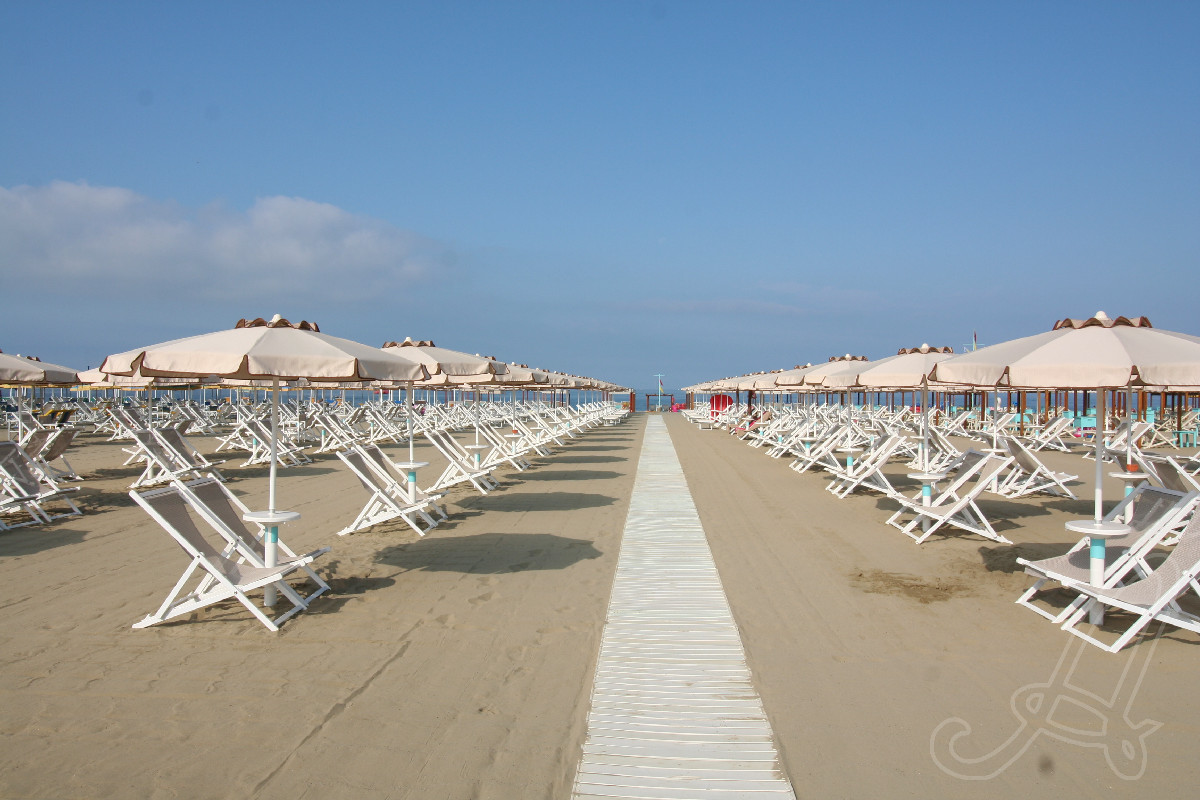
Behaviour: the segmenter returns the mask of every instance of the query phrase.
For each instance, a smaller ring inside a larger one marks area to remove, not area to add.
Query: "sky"
[[[650,392],[660,372],[668,392],[698,381],[857,354],[877,358],[923,343],[960,349],[1042,332],[1064,317],[1146,315],[1156,327],[1200,334],[1195,308],[1200,246],[1200,4],[1192,2],[516,2],[47,2],[0,2],[0,349],[84,369],[114,352],[232,326],[239,318],[275,315],[318,322],[323,332],[375,345],[406,336],[530,365],[602,378]]]

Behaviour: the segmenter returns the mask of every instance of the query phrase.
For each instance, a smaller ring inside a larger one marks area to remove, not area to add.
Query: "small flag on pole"
[[[973,330],[973,350],[977,350],[978,348],[977,332]]]

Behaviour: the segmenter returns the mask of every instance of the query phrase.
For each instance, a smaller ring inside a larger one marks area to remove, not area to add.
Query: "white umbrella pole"
[[[270,423],[271,429],[268,509],[271,514],[276,511],[276,487],[278,454],[277,449],[279,406],[279,380],[276,376],[272,381],[272,399]],[[273,523],[267,525],[264,546],[264,565],[269,568],[277,565],[277,526]],[[277,593],[274,585],[267,585],[264,589],[264,606],[273,608],[277,600]]]
[[[930,467],[929,456],[929,443],[928,439],[929,419],[929,393],[927,381],[924,377],[922,380],[922,408],[923,412],[922,417],[922,468],[924,472],[928,473]]]
[[[414,453],[414,429],[413,418],[414,410],[413,397],[414,385],[410,382],[405,389],[407,413],[408,433],[409,463],[415,462]]]
[[[1097,389],[1097,403],[1095,425],[1095,456],[1096,466],[1095,470],[1094,511],[1094,519],[1098,524],[1103,520],[1103,491],[1102,487],[1104,448],[1104,421],[1106,416],[1104,402],[1104,389]]]

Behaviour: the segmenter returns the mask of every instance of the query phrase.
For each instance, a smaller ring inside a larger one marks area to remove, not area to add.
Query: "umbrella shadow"
[[[553,461],[559,463],[609,463],[626,462],[630,460],[626,457],[608,456],[600,455],[596,456],[578,455],[559,455],[553,457]]]
[[[564,569],[584,560],[596,559],[604,554],[590,540],[576,539],[545,533],[487,533],[459,537],[427,538],[415,542],[386,548],[378,554],[375,561],[407,570],[457,572],[477,574],[500,574],[525,571]]]
[[[616,502],[616,498],[602,494],[575,492],[552,491],[520,494],[494,495],[477,498],[478,507],[490,512],[516,511],[520,512],[541,511],[570,511],[607,506]],[[474,508],[477,503],[471,503],[468,507]]]
[[[622,473],[604,470],[579,470],[575,471],[557,470],[549,470],[547,471],[529,471],[520,475],[521,480],[537,481],[560,481],[605,480],[622,477]]]
[[[53,528],[30,526],[0,532],[0,558],[8,558],[29,555],[62,546],[72,545],[83,541],[87,535],[85,531],[63,528]]]
[[[1023,572],[1024,568],[1016,562],[1019,557],[1029,561],[1036,561],[1065,554],[1076,542],[1058,542],[1056,543],[1025,543],[991,546],[981,546],[978,550],[984,567],[990,572],[999,572],[1013,574]]]

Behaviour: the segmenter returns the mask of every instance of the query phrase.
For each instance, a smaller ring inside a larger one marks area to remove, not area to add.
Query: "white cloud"
[[[274,300],[329,303],[349,302],[402,291],[415,283],[451,268],[450,252],[438,243],[380,221],[307,199],[281,196],[259,198],[246,213],[215,204],[197,210],[148,198],[127,189],[57,181],[44,186],[0,187],[0,273],[6,286],[13,289],[56,288],[86,292],[107,301],[133,295],[144,299],[148,291],[174,293],[178,299],[228,301],[233,295],[248,306]]]

